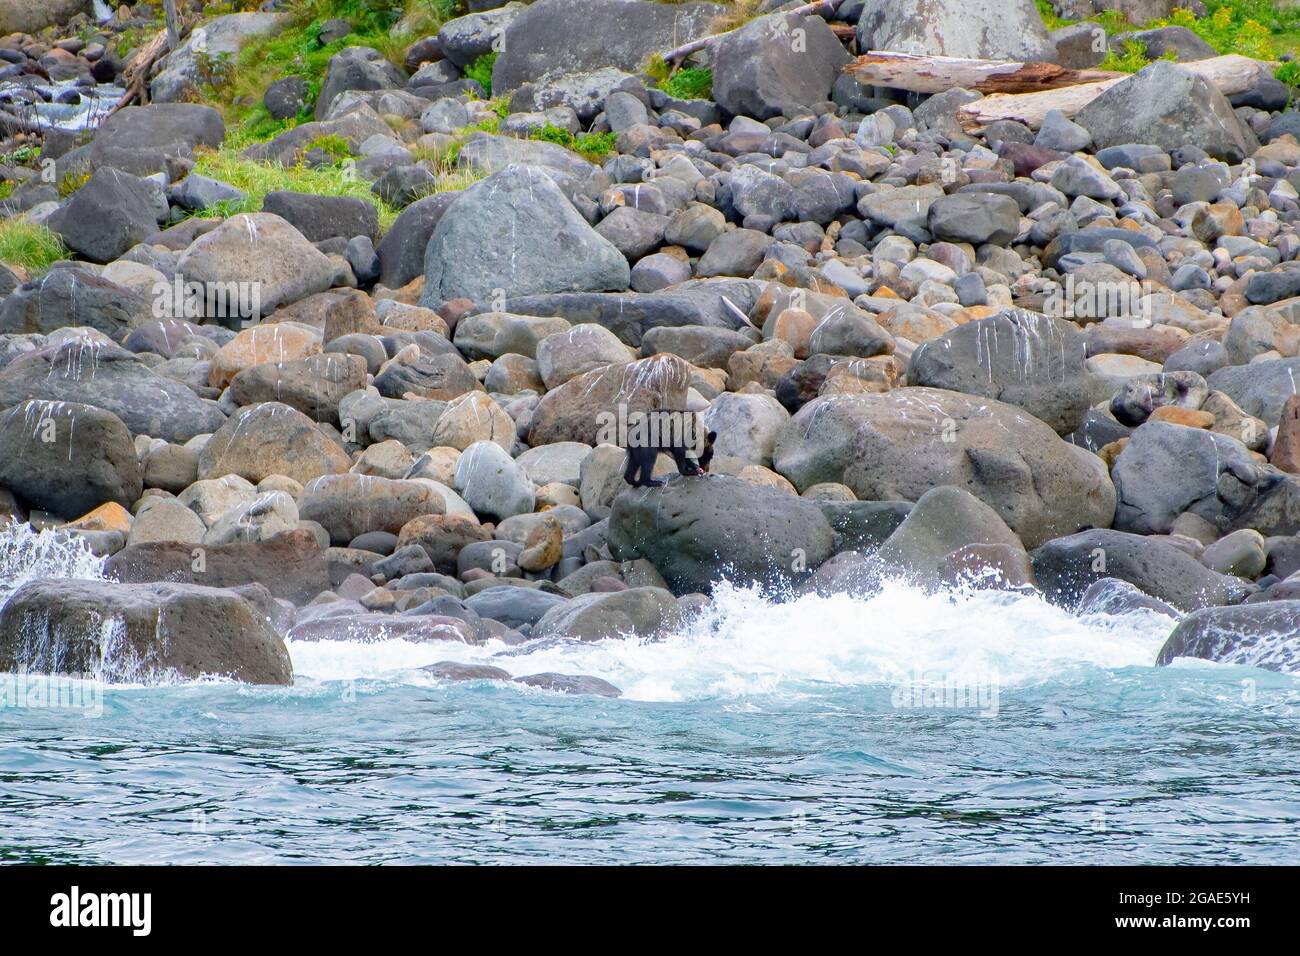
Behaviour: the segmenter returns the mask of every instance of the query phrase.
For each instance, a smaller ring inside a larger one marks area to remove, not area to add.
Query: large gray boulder
[[[441,217],[429,241],[425,259],[425,285],[420,304],[435,307],[448,300],[462,297],[485,303],[502,294],[507,296],[580,291],[619,291],[628,288],[631,267],[614,245],[595,232],[545,172],[531,166],[511,166],[465,190]]]
[[[809,112],[818,104],[829,100],[831,88],[843,68],[851,59],[826,22],[819,17],[774,13],[751,21],[739,29],[723,35],[713,51],[713,99],[731,113],[763,119],[779,115],[792,116]]]
[[[473,132],[462,145],[457,160],[458,164],[484,178],[513,166],[530,166],[542,170],[570,200],[577,196],[596,198],[609,186],[609,177],[601,169],[565,147],[543,140],[530,140],[484,132]]]
[[[405,76],[400,69],[388,62],[378,50],[362,46],[353,46],[345,48],[330,58],[325,79],[316,102],[314,115],[317,120],[326,119],[330,107],[336,98],[346,91],[353,90],[372,91],[398,88],[405,80]]]
[[[61,236],[68,247],[86,259],[100,263],[113,261],[157,230],[160,194],[156,184],[113,168],[100,167],[72,196],[68,201],[47,219],[46,225]],[[162,211],[166,212],[166,202],[162,199]]]
[[[857,26],[858,45],[862,51],[885,50],[922,55],[1031,62],[1056,60],[1056,50],[1033,0],[865,0]]]
[[[922,586],[932,587],[942,583],[941,571],[946,556],[967,545],[998,545],[1021,550],[1022,542],[994,510],[967,491],[950,486],[941,486],[925,493],[899,526],[881,546],[874,556],[884,569],[897,573]]]
[[[1225,97],[1205,79],[1170,61],[1160,60],[1108,89],[1081,109],[1074,120],[1091,133],[1094,147],[1099,149],[1131,143],[1152,144],[1168,151],[1189,144],[1199,147],[1214,157],[1235,163],[1252,154],[1260,147],[1254,133],[1240,121]]]
[[[774,451],[774,468],[802,490],[822,482],[843,482],[863,501],[915,501],[932,488],[946,484],[965,489],[992,507],[1029,547],[1085,527],[1109,527],[1114,516],[1115,492],[1104,463],[1094,454],[1062,440],[1049,426],[1012,405],[934,388],[910,387],[883,393],[826,396],[810,402],[795,414],[782,432]]]
[[[1233,607],[1217,607],[1200,610],[1184,618],[1175,628],[1159,652],[1156,664],[1168,665],[1178,658],[1198,658],[1226,664],[1257,667],[1289,674],[1300,672],[1300,600],[1283,600]]]
[[[29,399],[79,403],[107,410],[122,420],[133,435],[147,435],[180,444],[200,434],[215,432],[226,420],[215,404],[203,401],[185,385],[156,374],[133,354],[121,348],[75,339],[20,356],[0,370],[0,408],[8,408]]]
[[[221,478],[226,475],[237,475],[255,484],[272,475],[282,475],[304,484],[324,474],[338,474],[348,471],[352,461],[344,448],[305,415],[283,403],[267,402],[240,409],[215,432],[201,450],[198,463],[199,479]]]
[[[423,274],[425,254],[429,239],[442,216],[458,196],[457,192],[443,192],[418,200],[406,207],[387,230],[376,248],[380,261],[380,283],[391,288],[399,288]]]
[[[989,397],[1021,408],[1051,426],[1059,435],[1068,435],[1078,429],[1091,404],[1084,337],[1073,324],[1022,310],[1006,310],[993,317],[969,322],[921,345],[913,354],[908,369],[908,383]]]
[[[836,537],[816,503],[773,488],[719,475],[696,478],[674,478],[661,488],[627,490],[615,499],[610,519],[608,542],[615,559],[647,558],[658,570],[676,594],[708,591],[720,580],[761,583],[773,587],[788,587],[798,582],[833,554]]]
[[[166,682],[177,677],[222,676],[249,683],[291,685],[292,669],[287,649],[263,614],[239,592],[191,584],[166,583],[126,584],[114,581],[44,580],[24,584],[6,602],[0,614],[0,671],[99,675],[106,682]],[[267,591],[258,588],[262,600]]]
[[[509,22],[502,35],[502,50],[494,65],[491,91],[500,94],[552,74],[569,74],[611,67],[633,73],[641,70],[648,57],[712,33],[712,24],[721,11],[715,4],[696,2],[665,4],[634,0],[538,0]]]
[[[1237,603],[1250,594],[1254,587],[1239,579],[1211,571],[1183,550],[1156,538],[1105,529],[1094,529],[1050,541],[1033,551],[1031,556],[1035,579],[1048,598],[1056,603],[1071,607],[1077,606],[1089,588],[1098,581],[1108,578],[1118,578],[1182,611],[1190,611],[1205,607]]]
[[[678,622],[678,603],[672,592],[656,587],[638,587],[610,593],[590,593],[579,595],[552,608],[536,623],[531,635],[536,638],[554,638],[585,641],[607,640],[628,637],[643,639],[657,639],[669,635]]]
[[[214,107],[190,103],[157,103],[146,106],[131,106],[112,114],[99,127],[88,151],[91,167],[108,166],[126,169],[140,175],[167,169],[167,158],[191,157],[197,147],[219,148],[224,137],[225,125],[220,113]]]
[[[142,477],[130,433],[120,419],[108,411],[81,404],[38,400],[22,402],[0,415],[0,484],[32,505],[67,518],[76,518],[109,501],[128,507],[142,494]]]
[[[1242,491],[1260,483],[1262,469],[1242,443],[1226,435],[1155,420],[1135,429],[1111,468],[1117,499],[1114,528],[1140,534],[1169,534],[1178,515],[1189,511],[1222,528],[1228,517],[1242,502]]]
[[[156,103],[173,103],[200,94],[204,83],[212,80],[205,74],[207,65],[226,61],[233,70],[233,61],[247,42],[256,37],[271,35],[280,31],[290,19],[287,13],[242,12],[211,18],[196,27],[174,51],[167,55],[160,70],[150,84],[151,100]]]

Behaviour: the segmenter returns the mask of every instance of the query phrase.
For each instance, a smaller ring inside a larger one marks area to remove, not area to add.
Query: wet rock
[[[665,636],[678,624],[678,607],[676,598],[669,591],[653,587],[637,587],[611,592],[597,592],[581,595],[553,607],[535,624],[533,637],[591,641],[608,640],[628,637],[647,640]]]
[[[297,530],[284,533],[262,542],[235,543],[198,549],[186,542],[159,542],[128,546],[107,560],[104,570],[106,576],[127,583],[172,581],[227,588],[261,582],[273,596],[302,605],[330,587],[329,571],[322,551],[311,531]]]
[[[923,494],[907,517],[880,547],[874,556],[889,573],[899,573],[923,586],[934,587],[942,582],[941,571],[945,558],[954,551],[968,545],[999,545],[1020,549],[1021,542],[994,510],[965,490],[942,485]]]
[[[567,694],[597,696],[614,698],[622,696],[621,690],[603,679],[588,675],[568,675],[549,672],[523,676],[516,678],[515,682],[542,689]]]
[[[1200,610],[1182,620],[1161,649],[1157,659],[1157,665],[1167,665],[1181,657],[1197,658],[1241,666],[1250,666],[1291,674],[1300,669],[1300,600],[1283,600],[1239,607],[1219,607]]]
[[[1076,606],[1091,585],[1105,578],[1118,578],[1131,584],[1147,594],[1183,611],[1239,602],[1254,588],[1241,580],[1212,572],[1182,550],[1157,539],[1117,531],[1096,529],[1049,541],[1032,552],[1034,573],[1039,585],[1052,601],[1068,606]]]
[[[8,671],[79,674],[100,673],[107,682],[164,682],[175,676],[191,679],[206,675],[223,676],[252,684],[292,684],[292,665],[283,643],[263,616],[238,593],[213,587],[174,583],[138,584],[91,581],[33,581],[16,590],[0,612],[0,667]],[[115,648],[106,659],[102,656],[106,640]]]
[[[610,519],[609,544],[615,558],[647,557],[677,594],[708,591],[719,578],[760,581],[775,586],[794,584],[825,560],[834,551],[834,535],[816,503],[780,491],[719,475],[709,477],[673,479],[663,488],[629,490],[616,497]]]

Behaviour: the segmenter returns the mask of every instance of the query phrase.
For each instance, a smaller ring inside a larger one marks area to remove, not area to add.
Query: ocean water
[[[1151,665],[1171,623],[1153,613],[1078,619],[1033,597],[997,591],[928,595],[894,582],[872,599],[806,597],[781,603],[748,589],[723,588],[712,613],[665,641],[510,647],[392,642],[289,644],[297,678],[292,688],[252,687],[216,680],[157,686],[111,686],[79,681],[82,707],[0,706],[0,860],[12,862],[165,863],[1292,863],[1300,853],[1300,682],[1291,675],[1191,661],[1160,669]],[[553,671],[599,675],[625,691],[620,699],[571,696],[496,682],[445,683],[418,668],[447,659],[490,662],[516,675]],[[96,562],[47,536],[0,539],[0,580],[11,589],[22,576],[95,575]]]

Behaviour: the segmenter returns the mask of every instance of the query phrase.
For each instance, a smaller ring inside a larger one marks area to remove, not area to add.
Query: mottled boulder
[[[178,677],[222,676],[249,683],[291,685],[293,668],[283,643],[262,614],[239,593],[214,587],[173,583],[139,584],[78,580],[32,581],[18,589],[0,610],[0,670],[76,674],[98,673],[106,682],[166,682]],[[105,641],[112,649],[105,655]]]
[[[1116,496],[1104,463],[1090,452],[1061,440],[1049,426],[1011,405],[933,388],[910,387],[883,393],[832,396],[813,400],[795,414],[779,438],[774,453],[774,468],[801,489],[823,482],[845,483],[861,500],[916,501],[929,489],[945,484],[965,489],[992,507],[1029,547],[1085,527],[1109,527],[1113,518]]]
[[[268,402],[241,409],[216,431],[201,451],[199,458],[199,475],[202,480],[232,474],[256,483],[271,475],[283,475],[304,484],[324,474],[338,474],[348,471],[352,462],[343,448],[300,411],[278,402]]]
[[[689,365],[677,356],[660,355],[622,365],[605,366],[575,377],[547,393],[534,409],[528,441],[533,447],[560,441],[573,441],[593,445],[616,437],[601,433],[618,427],[620,408],[624,410],[624,422],[633,413],[657,409],[682,410],[687,409],[687,393],[691,381]]]
[[[336,266],[295,228],[279,216],[269,213],[250,213],[234,216],[193,242],[178,261],[176,270],[187,282],[202,283],[207,299],[212,300],[227,290],[255,291],[260,314],[264,315],[304,297],[331,288],[337,271]],[[252,295],[240,295],[241,306],[252,299]],[[240,308],[240,317],[247,317],[248,308]]]
[[[154,319],[152,297],[77,268],[56,268],[36,280],[23,283],[0,302],[0,334],[47,334],[62,328],[91,328],[117,340]]]
[[[282,362],[255,365],[238,372],[230,382],[231,396],[238,405],[243,406],[272,401],[278,401],[297,409],[317,421],[334,421],[337,417],[339,401],[346,395],[366,386],[366,362],[361,356],[330,353]]]
[[[886,50],[912,54],[1032,62],[1057,60],[1056,50],[1033,0],[865,0],[857,26],[858,43],[861,50]]]
[[[351,473],[324,475],[307,482],[299,501],[299,514],[302,519],[317,522],[329,533],[332,544],[342,546],[364,533],[379,531],[397,534],[409,522],[422,515],[443,514],[446,508],[443,498],[428,482],[386,478]]]
[[[1105,529],[1095,529],[1050,541],[1033,551],[1031,555],[1035,579],[1051,601],[1070,607],[1078,605],[1086,591],[1099,580],[1117,578],[1182,611],[1240,602],[1254,587],[1238,579],[1213,572],[1182,550],[1156,538]]]
[[[767,487],[720,475],[673,479],[661,488],[628,490],[616,497],[610,518],[609,546],[616,559],[648,558],[677,594],[708,591],[720,580],[756,581],[772,587],[788,587],[798,582],[834,553],[835,536],[816,503]]]
[[[142,492],[141,473],[130,434],[121,420],[113,413],[83,404],[34,400],[21,403],[0,414],[0,484],[34,506],[67,518],[76,518],[107,502],[129,507]]]
[[[493,92],[505,92],[552,74],[569,74],[609,67],[632,72],[639,71],[648,57],[713,32],[712,25],[719,11],[710,3],[653,4],[632,0],[537,0],[510,21],[502,36],[502,51],[495,63],[492,78]],[[580,44],[573,41],[577,35],[584,39]]]
[[[1058,434],[1067,435],[1077,430],[1090,406],[1089,374],[1085,366],[1086,346],[1084,338],[1073,324],[1022,310],[1006,310],[993,317],[969,322],[921,345],[913,354],[908,369],[908,383],[989,397],[1021,408],[1051,426]]]

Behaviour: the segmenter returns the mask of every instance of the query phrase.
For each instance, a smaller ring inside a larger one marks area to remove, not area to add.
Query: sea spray
[[[801,695],[820,685],[910,687],[919,682],[1007,687],[1067,677],[1072,671],[1152,666],[1170,626],[1167,618],[1149,612],[1080,618],[1033,595],[992,591],[929,593],[894,580],[870,597],[808,595],[780,602],[755,589],[721,586],[710,608],[665,641],[644,641],[631,638],[588,643],[545,641],[513,648],[496,641],[477,646],[450,643],[420,644],[398,640],[360,644],[349,642],[288,642],[297,675],[321,681],[384,679],[418,683],[432,681],[417,669],[440,660],[493,664],[516,676],[547,671],[596,675],[619,686],[628,700],[679,701]]]
[[[84,540],[77,535],[47,529],[35,532],[28,524],[11,521],[0,525],[0,608],[17,588],[31,580],[64,579],[106,580],[103,570],[103,559],[95,555]]]

